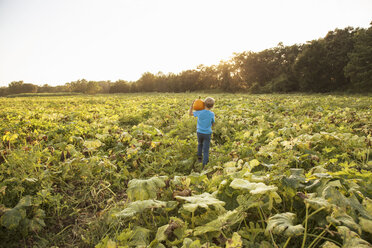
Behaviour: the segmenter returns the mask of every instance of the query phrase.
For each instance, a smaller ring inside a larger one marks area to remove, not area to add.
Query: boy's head
[[[205,107],[210,109],[214,106],[215,100],[213,98],[209,97],[207,97],[204,101]]]

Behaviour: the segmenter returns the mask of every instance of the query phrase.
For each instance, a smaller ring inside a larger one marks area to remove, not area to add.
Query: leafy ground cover
[[[68,96],[41,98],[22,98],[0,99],[0,233],[1,247],[191,247],[372,247],[372,210],[371,113],[372,99],[367,96],[286,95],[248,95],[214,94],[216,121],[211,147],[210,163],[204,168],[196,160],[196,120],[186,114],[189,106],[196,94],[130,94],[104,96]]]

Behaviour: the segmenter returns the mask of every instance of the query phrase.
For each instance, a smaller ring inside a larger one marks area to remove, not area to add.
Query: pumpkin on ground
[[[195,101],[193,105],[193,109],[197,111],[199,110],[203,110],[205,108],[204,101],[200,99],[199,99],[195,100]]]

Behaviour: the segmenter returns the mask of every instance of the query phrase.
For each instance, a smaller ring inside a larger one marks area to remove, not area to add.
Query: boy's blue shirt
[[[215,116],[213,112],[209,110],[202,110],[193,112],[194,117],[198,117],[197,122],[197,132],[205,134],[211,134],[212,132],[212,125],[215,121]]]

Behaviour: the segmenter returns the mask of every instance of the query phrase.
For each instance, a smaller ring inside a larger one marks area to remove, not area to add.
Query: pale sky
[[[26,83],[58,85],[84,78],[88,80],[137,80],[145,72],[177,73],[183,70],[194,69],[201,64],[208,65],[217,64],[232,57],[234,52],[253,51],[257,52],[275,46],[280,42],[291,45],[324,37],[328,31],[349,26],[368,28],[372,18],[372,0],[147,0],[0,0],[0,86],[7,86],[10,82],[22,80]]]

